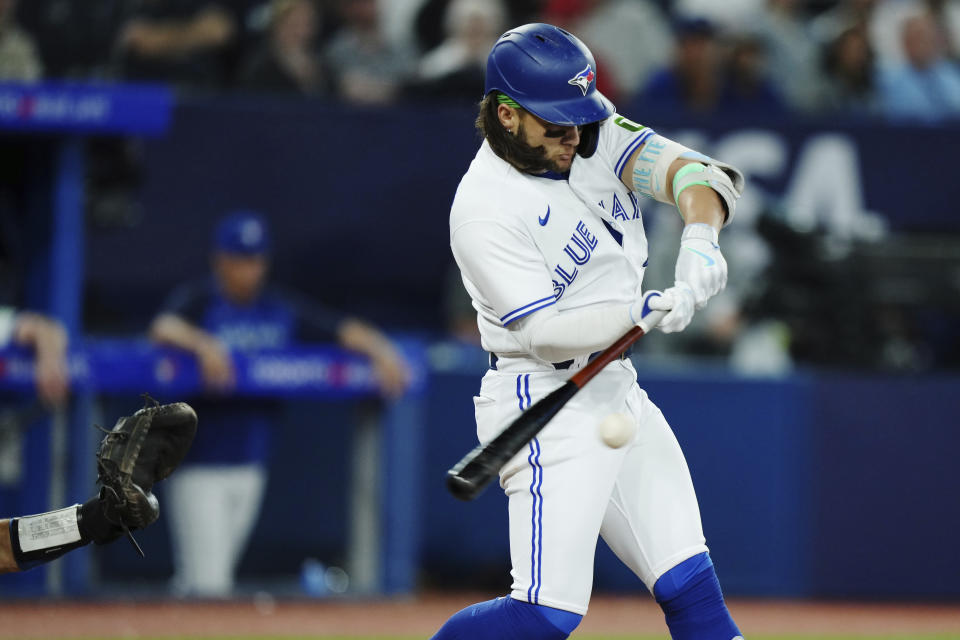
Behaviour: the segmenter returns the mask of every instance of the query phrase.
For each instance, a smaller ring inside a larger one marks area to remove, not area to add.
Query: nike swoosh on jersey
[[[545,226],[548,222],[550,215],[550,207],[548,204],[548,208],[546,213],[545,216],[538,218],[540,226]]]
[[[715,265],[716,263],[715,259],[695,249],[688,247],[684,247],[688,250],[700,256],[706,260],[706,265],[704,266],[710,267]]]

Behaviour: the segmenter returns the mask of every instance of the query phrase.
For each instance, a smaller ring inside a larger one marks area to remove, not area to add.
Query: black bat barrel
[[[507,462],[530,442],[563,407],[578,390],[577,384],[568,380],[566,383],[543,398],[529,408],[494,439],[486,445],[480,445],[468,454],[447,473],[447,488],[457,498],[466,501],[472,500],[479,495]]]

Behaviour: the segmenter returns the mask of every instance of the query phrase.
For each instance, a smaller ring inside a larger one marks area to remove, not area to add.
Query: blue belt
[[[554,368],[558,370],[565,370],[570,368],[574,363],[576,359],[572,359],[559,362],[551,363]],[[491,370],[497,370],[497,364],[499,357],[495,354],[491,352],[489,355],[489,365]],[[629,358],[632,352],[632,346],[628,348],[621,354],[619,359],[623,360]],[[601,351],[591,353],[588,358],[588,362],[591,361],[601,353]]]

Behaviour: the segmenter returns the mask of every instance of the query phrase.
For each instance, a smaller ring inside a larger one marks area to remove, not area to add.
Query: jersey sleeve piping
[[[631,143],[628,146],[622,154],[615,167],[615,175],[619,177],[627,161],[640,145],[647,141],[653,134],[653,130],[649,128],[645,128],[639,136]]]
[[[515,321],[543,308],[550,306],[556,303],[556,296],[550,296],[530,303],[512,311],[500,318],[501,322],[504,327]]]

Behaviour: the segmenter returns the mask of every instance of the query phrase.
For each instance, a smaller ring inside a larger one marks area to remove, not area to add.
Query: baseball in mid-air
[[[597,429],[599,437],[608,447],[615,448],[620,448],[632,439],[636,432],[636,425],[634,420],[630,417],[621,413],[614,413],[607,416],[599,422]]]

